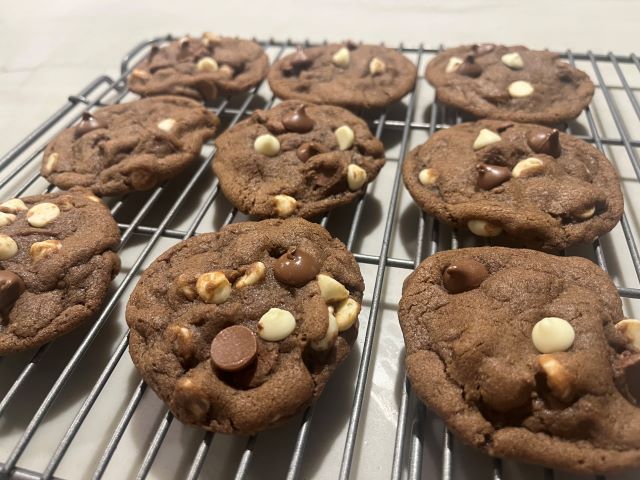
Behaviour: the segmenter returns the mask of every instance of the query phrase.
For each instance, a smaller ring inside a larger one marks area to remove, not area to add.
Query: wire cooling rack
[[[128,339],[123,309],[143,267],[177,241],[245,219],[223,198],[209,165],[216,151],[212,143],[204,146],[201,160],[183,175],[153,190],[107,201],[121,229],[122,270],[95,322],[37,350],[0,358],[0,478],[48,479],[53,478],[186,478],[341,478],[443,479],[576,478],[534,466],[493,459],[457,442],[437,417],[416,400],[403,374],[403,345],[396,314],[403,279],[425,257],[439,250],[475,245],[476,240],[455,232],[419,211],[401,185],[401,165],[404,154],[438,130],[463,121],[463,116],[434,102],[432,90],[421,77],[407,98],[379,113],[364,115],[374,133],[386,143],[387,163],[378,178],[356,204],[338,209],[317,220],[345,242],[360,264],[367,285],[358,341],[349,359],[338,369],[319,401],[298,418],[280,428],[249,437],[217,435],[180,424],[141,380],[125,353]],[[640,106],[635,94],[640,86],[640,63],[637,56],[565,52],[562,57],[589,73],[598,86],[593,103],[567,130],[603,150],[619,170],[627,207],[619,226],[592,244],[566,251],[591,258],[609,273],[619,289],[627,316],[640,316],[640,261],[637,245],[639,222],[634,201],[640,193],[640,166],[637,149],[640,145]],[[3,198],[54,190],[38,173],[43,147],[57,132],[77,122],[83,110],[136,98],[126,90],[126,77],[154,43],[172,39],[170,35],[138,44],[122,60],[119,77],[100,76],[68,100],[61,108],[0,159],[0,192]],[[275,100],[265,83],[245,95],[223,100],[211,107],[228,128],[258,108],[270,108]],[[399,47],[418,67],[419,74],[438,49]],[[291,50],[297,42],[261,41],[272,61]],[[637,478],[637,471],[608,478]]]

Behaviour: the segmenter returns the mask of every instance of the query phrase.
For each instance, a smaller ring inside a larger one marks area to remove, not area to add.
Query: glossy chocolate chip
[[[257,342],[255,334],[245,326],[239,325],[234,325],[224,329],[218,333],[212,341],[210,354],[212,363],[219,369],[224,371],[233,372],[240,370],[251,364],[255,360],[257,352]]]
[[[472,47],[472,51],[475,56],[479,56],[492,52],[495,48],[495,44],[487,43],[483,43],[485,44],[474,44]]]
[[[351,51],[352,51],[358,48],[358,44],[355,42],[351,40],[347,40],[345,44],[346,48]]]
[[[96,119],[91,113],[87,112],[83,112],[81,122],[75,127],[74,134],[75,138],[79,138],[89,132],[101,128],[106,128],[106,125],[102,122]]]
[[[556,158],[560,156],[562,152],[559,139],[559,132],[556,128],[550,131],[534,130],[527,132],[527,143],[534,152],[546,154]]]
[[[296,52],[293,55],[288,65],[284,68],[284,72],[288,75],[298,75],[301,71],[306,69],[311,66],[312,62],[302,49],[298,48]]]
[[[500,185],[511,178],[511,170],[507,167],[482,163],[475,166],[478,172],[477,186],[484,190],[489,190]]]
[[[299,160],[306,162],[310,158],[321,151],[316,147],[314,143],[304,143],[296,150],[296,154]]]
[[[291,248],[274,262],[274,275],[277,280],[287,285],[298,287],[303,286],[316,277],[320,270],[320,266],[316,259],[311,254],[300,248]]]
[[[443,277],[443,284],[446,290],[451,293],[461,293],[478,287],[489,275],[485,266],[479,262],[469,258],[461,259],[450,265],[444,270]]]
[[[482,67],[476,63],[473,55],[467,55],[456,71],[456,73],[470,77],[474,78],[480,76],[482,73]]]
[[[292,112],[291,112],[282,119],[282,122],[287,131],[299,133],[306,133],[312,130],[314,126],[314,122],[306,113],[306,109],[305,105],[300,105]]]
[[[25,290],[25,285],[22,279],[14,273],[6,270],[0,270],[0,311],[5,311],[11,308],[15,302]]]

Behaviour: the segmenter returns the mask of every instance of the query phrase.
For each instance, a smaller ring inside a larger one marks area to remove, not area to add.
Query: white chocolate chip
[[[35,205],[28,210],[26,216],[29,224],[34,227],[43,227],[57,218],[60,214],[60,208],[55,204],[48,202],[43,202]]]
[[[522,58],[518,52],[513,52],[502,55],[501,60],[504,64],[513,69],[516,70],[522,69],[524,65]]]
[[[214,58],[210,57],[203,57],[198,61],[197,66],[197,70],[200,71],[210,72],[217,71],[219,68],[218,64]]]
[[[339,331],[342,332],[347,330],[354,324],[358,317],[360,310],[360,304],[351,298],[348,298],[338,303],[335,309],[335,315]]]
[[[620,332],[626,337],[629,342],[629,345],[631,349],[637,352],[640,352],[640,320],[634,319],[626,319],[619,322],[615,325],[616,329]]]
[[[533,86],[529,82],[520,80],[512,83],[508,86],[508,91],[511,97],[518,98],[530,96],[534,91]]]
[[[463,59],[459,57],[454,56],[449,59],[449,60],[445,69],[445,73],[451,73],[455,72],[464,61]]]
[[[193,334],[189,328],[185,326],[173,324],[166,329],[166,335],[171,343],[173,352],[180,357],[184,359],[191,358],[194,352]]]
[[[207,417],[210,407],[210,401],[202,387],[198,385],[189,377],[183,376],[177,381],[173,397],[173,401],[180,406],[182,411],[192,420],[199,421]]]
[[[219,271],[205,273],[199,276],[196,282],[196,291],[201,300],[207,303],[212,303],[219,304],[223,303],[229,298],[232,289],[230,283],[224,274]]]
[[[259,262],[252,263],[248,268],[245,274],[238,279],[235,284],[235,288],[241,288],[253,285],[261,281],[265,276],[265,271],[266,269],[264,263],[257,261]]]
[[[558,317],[546,317],[536,323],[532,329],[531,336],[535,348],[541,353],[550,353],[566,351],[572,346],[575,338],[575,332],[570,323],[563,319]]]
[[[173,129],[176,124],[176,123],[175,119],[171,118],[166,118],[157,123],[157,127],[161,130],[166,131],[164,132],[169,132]]]
[[[274,196],[272,200],[273,202],[275,212],[278,217],[284,218],[288,217],[293,214],[297,206],[297,202],[296,199],[290,196],[282,194]]]
[[[366,182],[367,178],[367,174],[365,170],[361,167],[357,165],[353,164],[349,164],[347,170],[347,178],[348,186],[351,191],[355,191],[360,189]]]
[[[348,125],[344,125],[336,129],[334,133],[339,146],[339,150],[346,150],[352,147],[354,143],[355,135],[352,129]]]
[[[0,211],[7,213],[15,214],[15,213],[28,210],[27,206],[26,206],[22,200],[17,198],[13,198],[0,204]]]
[[[84,196],[89,200],[96,203],[101,203],[101,202],[100,198],[92,194],[88,194],[88,195]]]
[[[17,253],[18,249],[16,242],[10,237],[6,235],[0,234],[0,260],[6,260],[12,257]]]
[[[473,149],[476,150],[480,149],[488,145],[501,141],[500,135],[488,129],[484,128],[480,130],[480,131],[473,144]]]
[[[330,276],[325,274],[320,274],[316,276],[320,290],[321,295],[326,302],[337,302],[349,298],[349,291],[339,282]]]
[[[386,69],[386,65],[382,60],[377,57],[374,57],[370,62],[369,67],[369,71],[371,75],[375,75],[379,74],[384,73]]]
[[[291,334],[295,330],[296,324],[295,318],[289,311],[278,308],[271,308],[264,314],[263,314],[258,323],[258,333],[261,338],[268,341],[278,341],[282,340]]]
[[[530,157],[522,160],[517,163],[512,170],[512,178],[527,177],[542,172],[544,169],[544,162],[539,159],[534,157]]]
[[[350,53],[347,47],[341,47],[332,57],[332,61],[336,66],[344,68],[348,66],[350,61]]]
[[[254,142],[254,149],[257,153],[268,156],[274,156],[278,154],[280,150],[280,144],[277,138],[270,134],[264,134],[257,137]]]
[[[538,363],[545,373],[547,385],[553,394],[558,398],[564,401],[569,401],[573,395],[573,391],[570,380],[570,377],[565,367],[557,360],[553,354],[543,354],[538,356]]]
[[[439,176],[438,172],[433,168],[425,168],[420,171],[418,178],[421,184],[425,186],[434,184],[437,180]]]
[[[150,73],[144,70],[140,69],[134,69],[132,72],[132,77],[137,78],[143,80],[147,80],[151,78],[151,77]]]
[[[46,160],[44,164],[43,171],[44,174],[48,174],[51,173],[54,169],[59,159],[59,154],[55,152],[49,155]]]
[[[473,234],[484,237],[493,237],[497,236],[501,234],[503,229],[500,225],[488,222],[484,220],[478,219],[472,219],[467,222],[467,227]]]
[[[197,294],[195,290],[195,286],[196,280],[190,275],[182,274],[177,277],[176,281],[178,289],[188,300],[192,301],[196,298]]]
[[[0,212],[0,227],[8,225],[14,222],[16,218],[15,214]]]
[[[574,213],[574,216],[580,219],[585,220],[590,218],[594,215],[596,210],[594,205],[593,207],[580,211]]]
[[[214,33],[210,32],[205,32],[202,36],[202,41],[205,46],[208,47],[212,45],[216,45],[220,43],[222,39],[220,36]]]
[[[33,243],[30,248],[30,254],[33,260],[33,261],[37,261],[59,251],[62,247],[62,243],[58,240],[51,239],[47,240]]]
[[[336,318],[329,308],[328,315],[328,325],[327,330],[325,336],[321,339],[317,341],[311,343],[311,346],[314,350],[323,351],[330,349],[334,344],[337,338],[339,331],[338,324]]]

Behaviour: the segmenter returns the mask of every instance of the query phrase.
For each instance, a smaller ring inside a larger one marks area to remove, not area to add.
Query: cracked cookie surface
[[[556,251],[575,244],[593,241],[596,237],[609,231],[618,223],[623,211],[623,199],[616,170],[600,151],[578,138],[541,126],[489,120],[465,123],[437,132],[428,141],[409,152],[403,164],[403,178],[407,188],[416,202],[424,211],[453,226],[470,230],[476,235],[494,237],[495,242],[551,251]]]
[[[496,247],[482,247],[440,252],[426,259],[405,281],[399,308],[399,318],[405,341],[407,374],[418,396],[444,419],[445,423],[462,439],[494,456],[511,458],[584,473],[605,472],[640,465],[640,410],[625,378],[632,366],[640,366],[640,330],[635,332],[635,340],[625,334],[625,321],[640,324],[637,320],[624,320],[620,301],[615,286],[598,266],[583,258],[554,256],[537,251]]]
[[[79,186],[90,188],[97,196],[114,196],[134,191],[147,190],[175,176],[197,158],[204,142],[213,136],[220,120],[196,101],[176,96],[159,96],[96,109],[92,114],[85,114],[79,124],[60,133],[45,149],[41,173],[50,182],[63,189]]]
[[[312,217],[353,201],[365,192],[367,184],[375,178],[384,163],[384,148],[381,142],[372,135],[366,123],[348,111],[339,107],[308,104],[288,100],[267,111],[257,110],[252,116],[226,131],[216,139],[217,153],[213,160],[213,167],[225,196],[242,212],[260,217],[292,216]]]
[[[0,355],[36,347],[63,335],[94,315],[106,297],[111,281],[119,271],[120,263],[117,254],[112,251],[120,241],[119,229],[106,206],[88,190],[74,189],[68,192],[33,196],[10,200],[0,205],[0,311],[2,318],[0,325]]]
[[[321,104],[330,104],[354,109],[384,107],[400,99],[412,89],[415,83],[416,75],[416,66],[400,52],[385,47],[372,45],[359,45],[348,43],[305,48],[286,56],[274,63],[269,72],[268,79],[271,88],[277,96],[283,99],[292,99]]]
[[[586,74],[560,59],[559,55],[548,51],[534,51],[522,46],[508,46],[488,44],[462,46],[445,50],[428,63],[425,74],[426,78],[436,89],[437,100],[468,112],[478,117],[547,124],[555,124],[576,118],[590,102],[594,92],[594,85]]]
[[[268,57],[258,44],[249,40],[220,36],[210,33],[204,33],[201,38],[184,37],[161,47],[154,46],[145,60],[134,69],[128,80],[130,90],[143,96],[166,94],[186,96],[198,100],[210,101],[217,98],[247,91],[263,80],[267,73],[269,65]]]
[[[130,329],[130,354],[141,375],[181,421],[217,432],[249,434],[275,426],[301,411],[320,394],[334,369],[348,354],[357,336],[358,316],[364,285],[356,261],[342,243],[320,226],[301,219],[273,220],[232,224],[215,233],[202,234],[177,244],[154,261],[145,271],[129,300],[126,315]]]

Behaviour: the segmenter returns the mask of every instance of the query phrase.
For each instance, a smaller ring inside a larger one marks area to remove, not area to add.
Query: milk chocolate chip
[[[472,55],[467,55],[456,71],[459,74],[475,78],[480,76],[482,72],[482,67],[475,62],[475,57]]]
[[[295,110],[283,118],[282,123],[287,130],[291,132],[302,133],[306,133],[312,130],[314,126],[314,122],[306,113],[306,109],[305,105],[299,105]]]
[[[318,153],[321,153],[321,150],[318,148],[316,143],[304,143],[300,145],[296,151],[296,155],[300,161],[306,162],[310,158]]]
[[[289,249],[286,253],[279,257],[274,263],[274,275],[277,280],[287,285],[301,287],[316,277],[320,270],[320,266],[314,257],[305,250],[293,247]]]
[[[312,62],[302,49],[298,48],[297,50],[290,60],[289,65],[284,68],[284,73],[288,75],[298,75],[301,71],[306,69],[311,66]]]
[[[489,53],[495,49],[495,44],[487,43],[483,43],[485,44],[474,44],[472,47],[472,51],[475,56],[480,56]]]
[[[83,112],[81,122],[75,127],[74,134],[75,138],[78,138],[93,130],[100,128],[106,128],[106,125],[102,122],[96,119],[91,113],[87,112]]]
[[[448,266],[445,270],[443,276],[443,283],[446,290],[451,293],[459,293],[476,288],[489,276],[487,269],[482,263],[472,259],[460,259],[455,263]]]
[[[477,186],[484,190],[489,190],[500,185],[511,178],[511,170],[507,167],[481,163],[476,166],[478,173]]]
[[[14,273],[6,270],[0,270],[0,311],[5,311],[11,308],[15,302],[25,290],[25,285],[22,279]]]
[[[559,140],[559,132],[556,128],[549,132],[543,131],[529,131],[527,135],[527,142],[529,146],[534,152],[546,154],[558,158],[561,154],[561,148]]]
[[[245,368],[255,360],[257,352],[257,341],[254,333],[246,327],[239,325],[234,325],[221,330],[215,337],[211,345],[211,359],[215,367],[223,371],[234,372]]]

